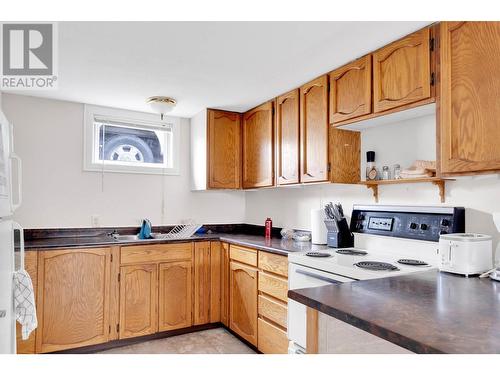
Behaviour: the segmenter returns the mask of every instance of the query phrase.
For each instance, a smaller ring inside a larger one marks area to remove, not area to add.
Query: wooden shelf
[[[449,181],[452,179],[444,179],[436,177],[429,177],[425,178],[404,179],[390,180],[384,180],[366,181],[362,181],[359,183],[368,187],[366,188],[372,189],[373,195],[378,204],[378,189],[379,185],[407,184],[416,183],[431,183],[437,186],[439,190],[440,200],[441,198],[441,203],[445,203],[445,181]]]

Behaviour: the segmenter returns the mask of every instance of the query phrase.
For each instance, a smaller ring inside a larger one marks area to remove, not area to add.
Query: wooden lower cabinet
[[[180,261],[182,262],[161,263],[159,266],[159,296],[158,303],[159,307],[158,322],[158,331],[165,331],[187,327],[191,326],[193,321],[192,316],[192,261]]]
[[[216,323],[221,321],[221,273],[222,253],[222,249],[220,241],[212,241],[210,244],[210,323]]]
[[[259,251],[258,255],[259,263],[258,286],[258,348],[262,353],[269,354],[284,354],[288,352],[287,324],[288,278],[288,258],[285,256]]]
[[[143,264],[126,266],[122,266],[120,272],[120,312],[119,335],[119,339],[141,336],[157,332],[158,324],[158,278],[157,263],[151,264]]]
[[[69,249],[26,252],[26,269],[32,277],[36,293],[39,327],[26,342],[18,340],[18,353],[46,353],[105,343],[109,341],[137,337],[204,324],[221,322],[242,338],[264,353],[285,353],[288,343],[286,338],[287,322],[287,285],[288,263],[286,257],[217,241],[204,241],[191,243],[162,245],[146,245],[85,249]]]
[[[231,261],[230,266],[230,307],[229,328],[253,345],[257,346],[257,304],[258,272],[255,268]]]
[[[229,319],[230,311],[229,313],[230,301],[230,263],[229,248],[229,244],[225,243],[221,243],[221,272],[220,270],[221,277],[221,321],[225,326],[229,326]]]
[[[262,353],[267,354],[286,354],[288,351],[288,340],[286,331],[279,327],[263,319],[258,318],[258,348]]]
[[[35,329],[30,335],[27,340],[22,340],[21,325],[16,322],[16,336],[17,340],[16,345],[16,350],[17,354],[33,354],[36,352],[35,341],[37,330]],[[37,292],[37,267],[38,253],[35,249],[35,251],[27,251],[25,254],[25,269],[30,276],[32,280],[35,296],[36,296]],[[34,302],[36,303],[36,297]]]
[[[194,325],[206,324],[210,322],[210,288],[211,290],[210,282],[211,278],[210,257],[210,241],[205,241],[203,242],[196,242],[194,245]]]
[[[41,251],[38,258],[38,291],[37,295],[38,325],[36,337],[36,351],[40,353],[49,352],[102,343],[108,341],[110,328],[109,323],[110,261],[110,248],[96,248],[94,249],[72,249]]]

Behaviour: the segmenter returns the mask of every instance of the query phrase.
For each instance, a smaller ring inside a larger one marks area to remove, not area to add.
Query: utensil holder
[[[327,243],[328,247],[342,248],[353,247],[354,245],[354,235],[350,232],[349,227],[345,218],[337,222],[332,219],[326,219],[325,222],[328,231],[327,234]]]

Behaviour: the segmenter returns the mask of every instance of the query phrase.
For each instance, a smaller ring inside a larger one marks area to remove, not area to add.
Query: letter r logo
[[[19,75],[23,76],[34,75],[53,75],[53,24],[3,24],[2,34],[3,54],[3,75]]]

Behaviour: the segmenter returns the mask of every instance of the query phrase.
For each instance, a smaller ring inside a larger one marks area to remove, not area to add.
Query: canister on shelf
[[[383,180],[389,180],[391,178],[390,171],[388,166],[383,166],[382,177]]]
[[[367,161],[366,170],[366,180],[377,180],[378,176],[378,172],[375,165],[375,151],[367,151],[366,156]]]
[[[393,178],[396,179],[401,179],[401,168],[399,164],[394,164],[393,169]]]

